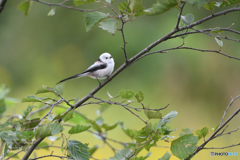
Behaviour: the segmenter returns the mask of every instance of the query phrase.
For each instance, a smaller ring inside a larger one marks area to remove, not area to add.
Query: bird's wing
[[[103,69],[107,67],[107,64],[100,61],[96,61],[93,65],[90,66],[87,70],[80,74],[89,73],[87,72],[92,72],[96,71],[100,69]]]

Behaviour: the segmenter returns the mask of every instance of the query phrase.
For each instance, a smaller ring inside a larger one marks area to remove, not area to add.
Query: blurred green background
[[[56,7],[56,15],[47,17],[50,7],[34,2],[28,17],[16,8],[21,1],[8,1],[5,8],[0,16],[0,84],[6,84],[11,90],[10,97],[21,98],[34,94],[41,85],[53,86],[60,80],[83,71],[98,58],[101,53],[110,52],[114,58],[116,65],[115,69],[124,63],[124,56],[120,46],[122,46],[122,37],[118,30],[114,36],[102,30],[96,26],[90,31],[86,32],[83,20],[85,13]],[[171,134],[177,137],[183,128],[189,127],[195,131],[207,126],[212,134],[212,129],[220,122],[223,112],[232,98],[240,94],[239,74],[240,62],[214,53],[205,53],[188,50],[174,50],[167,53],[151,55],[137,62],[125,70],[95,95],[100,98],[107,99],[107,91],[112,95],[117,95],[121,89],[130,89],[136,92],[140,90],[144,92],[145,98],[144,102],[154,108],[164,107],[169,103],[169,107],[162,111],[164,115],[173,110],[178,111],[178,116],[169,123],[170,127],[178,129]],[[125,25],[124,31],[126,36],[128,57],[131,57],[159,38],[171,31],[175,25],[178,13],[178,9],[174,9],[158,16],[141,16]],[[66,82],[63,90],[65,99],[82,98],[98,85],[97,81],[86,77]],[[130,113],[123,108],[114,105],[102,115],[107,123],[112,124],[118,121],[124,121],[126,128],[139,129],[145,125]],[[228,14],[202,24],[195,28],[200,29],[219,27],[229,27],[232,23],[236,23],[231,29],[240,30],[239,12]],[[204,49],[220,49],[213,37],[198,34],[188,36],[185,40],[186,46]],[[239,143],[239,133],[234,133],[210,142],[206,147],[221,147]],[[222,52],[233,56],[240,57],[239,53],[240,47],[237,42],[223,40]],[[196,9],[187,4],[182,14],[193,13],[196,21],[212,13],[204,9]],[[211,151],[224,152],[240,152],[240,146],[222,150],[205,150],[196,155],[195,159],[209,159]],[[89,133],[84,133],[73,137],[83,142],[89,143],[90,147],[101,142]],[[176,38],[165,42],[156,47],[151,51],[182,45],[182,39]],[[90,106],[82,107],[78,111],[93,119],[97,117],[96,112],[99,106]],[[97,158],[107,158],[113,155],[111,150],[106,146],[93,156]],[[10,108],[7,113],[22,113],[29,105],[20,103]],[[157,147],[151,150],[153,155],[149,159],[158,159],[169,149]],[[108,137],[124,141],[130,141],[119,128]],[[227,130],[235,129],[239,126],[238,115],[230,124]],[[239,106],[238,100],[229,110],[226,116],[231,115]],[[226,35],[239,39],[239,35],[234,35],[230,33],[222,33],[222,37]],[[160,142],[158,146],[170,146],[165,142]],[[226,157],[211,157],[213,159],[226,159]],[[148,6],[155,1],[144,2]],[[231,159],[239,159],[239,157],[231,157]],[[85,6],[91,9],[91,4]],[[37,155],[45,154],[45,151]]]

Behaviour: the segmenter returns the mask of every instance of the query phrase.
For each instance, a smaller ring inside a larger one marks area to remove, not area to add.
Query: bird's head
[[[106,53],[104,53],[100,55],[99,60],[105,63],[114,63],[114,61],[111,55],[112,54]]]

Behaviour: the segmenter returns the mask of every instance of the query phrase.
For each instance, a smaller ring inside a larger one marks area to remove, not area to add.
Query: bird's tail
[[[76,78],[80,78],[86,75],[86,73],[82,73],[84,74],[79,74],[69,77],[58,82],[57,84],[64,82],[64,81]]]

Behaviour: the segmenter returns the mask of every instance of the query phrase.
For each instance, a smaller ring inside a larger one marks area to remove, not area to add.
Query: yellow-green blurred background
[[[24,16],[23,12],[16,9],[20,1],[8,1],[5,8],[0,16],[0,84],[5,84],[12,90],[8,97],[22,98],[35,93],[37,89],[43,85],[53,86],[60,80],[83,71],[96,60],[101,53],[110,52],[114,58],[117,68],[124,63],[123,51],[121,50],[122,42],[121,34],[118,30],[114,36],[102,30],[96,26],[90,31],[86,32],[83,20],[85,13],[62,8],[56,8],[56,14],[51,17],[47,17],[50,7],[34,2],[28,16]],[[95,95],[100,98],[107,99],[107,91],[112,95],[117,95],[121,89],[130,89],[136,92],[140,90],[144,92],[145,98],[144,103],[149,104],[153,108],[163,107],[170,103],[169,107],[162,112],[164,115],[175,109],[179,114],[168,125],[178,130],[170,134],[178,137],[182,129],[188,127],[195,131],[204,127],[208,127],[210,132],[220,122],[223,112],[232,98],[240,94],[239,73],[240,61],[228,58],[215,53],[206,53],[188,50],[174,50],[167,53],[149,56],[139,61],[126,69]],[[157,16],[141,16],[125,25],[124,31],[128,43],[126,48],[128,57],[131,57],[159,38],[171,31],[175,25],[178,13],[177,8]],[[65,82],[63,97],[67,99],[76,98],[82,98],[98,85],[98,81],[88,78],[83,78]],[[102,115],[106,123],[113,124],[118,121],[124,121],[126,128],[140,129],[145,125],[125,109],[118,106],[113,106]],[[195,28],[200,29],[219,27],[228,27],[234,22],[232,29],[240,30],[239,12],[225,15],[204,23]],[[186,46],[204,49],[214,49],[218,51],[219,47],[213,37],[199,34],[188,36],[185,40]],[[239,143],[239,132],[216,139],[209,143],[206,147],[221,147]],[[192,159],[239,159],[239,157],[210,157],[210,151],[225,152],[240,152],[240,146],[222,150],[203,150]],[[236,42],[223,40],[222,52],[233,56],[240,57],[240,45]],[[193,13],[196,21],[212,13],[206,10],[193,8],[187,4],[182,14]],[[90,147],[96,144],[102,145],[101,141],[88,133],[83,133],[73,137],[84,143],[89,143]],[[97,117],[96,110],[100,107],[91,105],[77,110],[93,120]],[[164,42],[151,51],[182,45],[182,39],[178,38]],[[99,149],[93,156],[97,158],[108,158],[114,154],[106,144],[103,149]],[[109,133],[109,138],[125,141],[131,141],[119,128],[115,131]],[[153,155],[148,159],[153,160],[162,157],[168,148],[153,147],[151,151]],[[7,114],[21,113],[27,108],[28,104],[20,103],[8,109]],[[227,131],[239,127],[239,115],[229,125]],[[227,112],[227,117],[239,107],[239,100]],[[221,35],[239,39],[239,35],[224,32]],[[37,154],[38,156],[51,153],[40,149]],[[158,146],[169,146],[169,143],[161,141]],[[149,7],[154,1],[152,0],[144,3]],[[54,154],[61,154],[61,151],[55,151]],[[145,115],[139,114],[146,120]],[[146,155],[145,151],[140,155]],[[87,9],[92,7],[88,4]],[[203,143],[202,139],[199,144]]]

